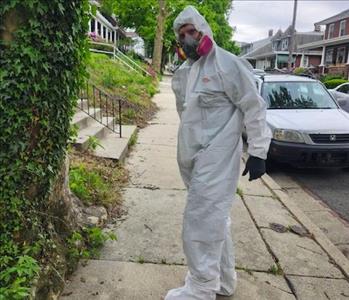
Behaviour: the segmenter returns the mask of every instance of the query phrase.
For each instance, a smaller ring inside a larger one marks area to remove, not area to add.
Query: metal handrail
[[[87,114],[95,120],[113,132],[119,134],[120,138],[122,137],[122,111],[123,103],[126,101],[120,97],[110,95],[90,82],[86,82],[85,86],[80,91],[80,95],[79,99],[78,108]],[[106,120],[103,119],[105,116]]]
[[[115,51],[120,55],[129,61],[133,64],[145,74],[149,76],[151,76],[151,74],[146,70],[130,58],[121,51],[116,47],[114,47],[114,51]]]
[[[142,74],[142,73],[137,70],[130,65],[121,58],[119,56],[115,55],[115,53],[113,52],[101,50],[90,48],[89,50],[92,52],[107,54],[111,55],[114,59],[116,59],[122,63],[123,64],[130,69],[131,69],[139,74],[143,75]]]
[[[107,54],[109,54],[113,56],[113,58],[117,59],[125,65],[138,73],[143,74],[148,76],[152,76],[149,72],[126,55],[121,51],[120,51],[116,45],[105,43],[99,42],[89,41],[90,44],[100,45],[109,47],[113,49],[113,51],[107,51],[90,48],[89,50],[92,52],[102,53]],[[126,59],[127,61],[123,60]],[[131,63],[132,65],[128,64]]]

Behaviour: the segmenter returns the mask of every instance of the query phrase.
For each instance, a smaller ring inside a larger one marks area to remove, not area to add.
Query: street
[[[284,165],[278,165],[269,174],[278,184],[282,175],[287,175],[304,189],[308,192],[310,192],[315,199],[323,201],[325,203],[342,218],[349,222],[349,191],[348,187],[349,179],[349,171],[341,169],[299,169]]]

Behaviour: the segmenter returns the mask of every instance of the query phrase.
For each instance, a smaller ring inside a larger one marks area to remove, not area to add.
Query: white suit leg
[[[221,259],[220,264],[220,290],[216,294],[227,296],[233,295],[236,288],[237,276],[235,269],[235,257],[233,240],[232,239],[230,230],[231,222],[230,218],[227,223],[227,232],[225,240],[223,246]]]

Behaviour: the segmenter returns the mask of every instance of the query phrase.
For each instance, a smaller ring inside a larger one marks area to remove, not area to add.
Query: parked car
[[[267,114],[267,122],[271,130],[273,135],[268,155],[268,162],[275,161],[292,164],[297,167],[349,167],[349,114],[340,108],[323,84],[316,80],[310,78],[290,75],[267,75],[261,76],[255,75],[258,88],[261,95],[268,105]]]
[[[348,83],[344,83],[340,85],[333,89],[329,89],[330,92],[337,101],[341,108],[349,113],[349,81]]]
[[[264,70],[260,69],[253,69],[253,72],[255,75],[264,76],[266,73]]]

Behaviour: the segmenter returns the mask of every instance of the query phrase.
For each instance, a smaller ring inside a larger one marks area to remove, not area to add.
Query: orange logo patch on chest
[[[211,81],[208,77],[203,77],[202,81],[203,83],[207,83]]]

